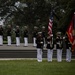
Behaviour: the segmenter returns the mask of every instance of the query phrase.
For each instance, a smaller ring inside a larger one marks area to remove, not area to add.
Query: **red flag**
[[[52,34],[52,30],[53,22],[53,12],[51,12],[49,20],[48,29],[48,35],[50,36]]]
[[[67,30],[67,34],[70,42],[72,45],[72,51],[74,51],[75,47],[75,31],[74,27],[75,23],[74,22],[75,18],[74,20],[75,15],[75,14],[74,14],[70,22],[69,26]]]

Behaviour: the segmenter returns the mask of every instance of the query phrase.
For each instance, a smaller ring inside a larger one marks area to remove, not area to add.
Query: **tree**
[[[46,26],[47,29],[48,23],[48,22],[51,10],[53,9],[54,15],[54,22],[53,29],[53,33],[56,34],[56,31],[60,30],[60,32],[61,30],[64,34],[65,32],[70,20],[70,16],[68,15],[71,15],[71,11],[75,9],[74,5],[75,1],[73,0],[5,0],[7,1],[3,0],[0,0],[0,15],[1,19],[4,19],[5,21],[5,25],[10,24],[14,27],[16,26],[14,25],[19,25],[22,29],[22,26],[27,25],[31,28],[30,31],[31,32],[33,28],[34,25],[35,27],[35,25],[39,27],[40,31],[41,30],[41,26],[43,25]]]
[[[65,13],[61,19],[60,20],[60,26],[59,27],[61,31],[63,31],[63,33],[65,33],[67,28],[69,24],[73,14],[75,10],[75,3],[74,5],[75,1],[73,0],[71,0],[67,2],[67,6],[65,12]],[[65,30],[63,30],[63,29],[64,29]]]

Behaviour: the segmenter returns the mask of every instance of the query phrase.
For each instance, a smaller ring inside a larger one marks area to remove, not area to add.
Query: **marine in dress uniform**
[[[38,31],[38,29],[35,25],[34,27],[33,38],[33,45],[35,48],[37,44],[36,43],[36,39]]]
[[[57,32],[56,42],[57,54],[57,61],[60,62],[62,61],[62,44],[63,46],[62,41],[63,40],[61,36],[61,32]]]
[[[16,46],[20,46],[20,31],[19,26],[16,26],[16,32],[15,30],[16,36]]]
[[[38,32],[37,39],[36,37],[37,49],[37,60],[38,62],[42,62],[42,55],[43,45],[44,41],[42,36],[42,32]]]
[[[1,24],[0,26],[0,46],[4,45],[3,44],[3,29]]]
[[[71,62],[71,53],[72,55],[71,50],[71,46],[72,46],[68,38],[67,33],[66,35],[63,39],[65,40],[66,46],[66,60],[67,62]]]
[[[8,46],[12,45],[11,44],[11,25],[8,25],[7,32],[7,36]]]
[[[28,33],[27,26],[25,26],[24,29],[24,46],[28,46]]]
[[[44,47],[46,47],[46,43],[45,36],[46,38],[45,33],[45,26],[42,26],[42,33],[44,41]]]
[[[53,39],[53,34],[50,35],[52,36],[48,36],[47,39],[47,48],[46,46],[47,50],[47,58],[48,62],[52,62],[53,50],[54,46]]]

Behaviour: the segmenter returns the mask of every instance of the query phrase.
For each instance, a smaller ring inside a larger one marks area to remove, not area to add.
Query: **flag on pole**
[[[73,24],[73,38],[72,49],[74,52],[75,48],[75,11],[74,13]]]
[[[51,12],[50,15],[48,27],[48,35],[50,36],[52,33],[53,21],[53,12]]]
[[[69,40],[72,45],[72,51],[74,51],[75,47],[75,13],[74,13],[69,25],[68,30],[67,28],[67,33]]]

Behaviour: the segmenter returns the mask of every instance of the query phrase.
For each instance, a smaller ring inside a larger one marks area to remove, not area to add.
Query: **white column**
[[[42,49],[38,48],[37,49],[37,60],[38,62],[42,62]]]
[[[0,45],[3,45],[3,37],[4,36],[0,35]]]
[[[53,49],[50,50],[49,48],[47,51],[47,58],[48,62],[52,62],[53,50]]]
[[[8,44],[9,45],[11,45],[11,36],[7,36]]]
[[[16,37],[16,46],[20,46],[20,37]]]
[[[36,38],[34,36],[33,41],[33,46],[36,47],[37,46],[36,42]]]
[[[71,51],[72,50],[68,49],[66,51],[66,60],[67,62],[71,62]]]
[[[24,37],[24,46],[28,46],[28,38],[26,37]]]
[[[60,62],[62,61],[62,50],[61,49],[57,49],[57,61]]]

